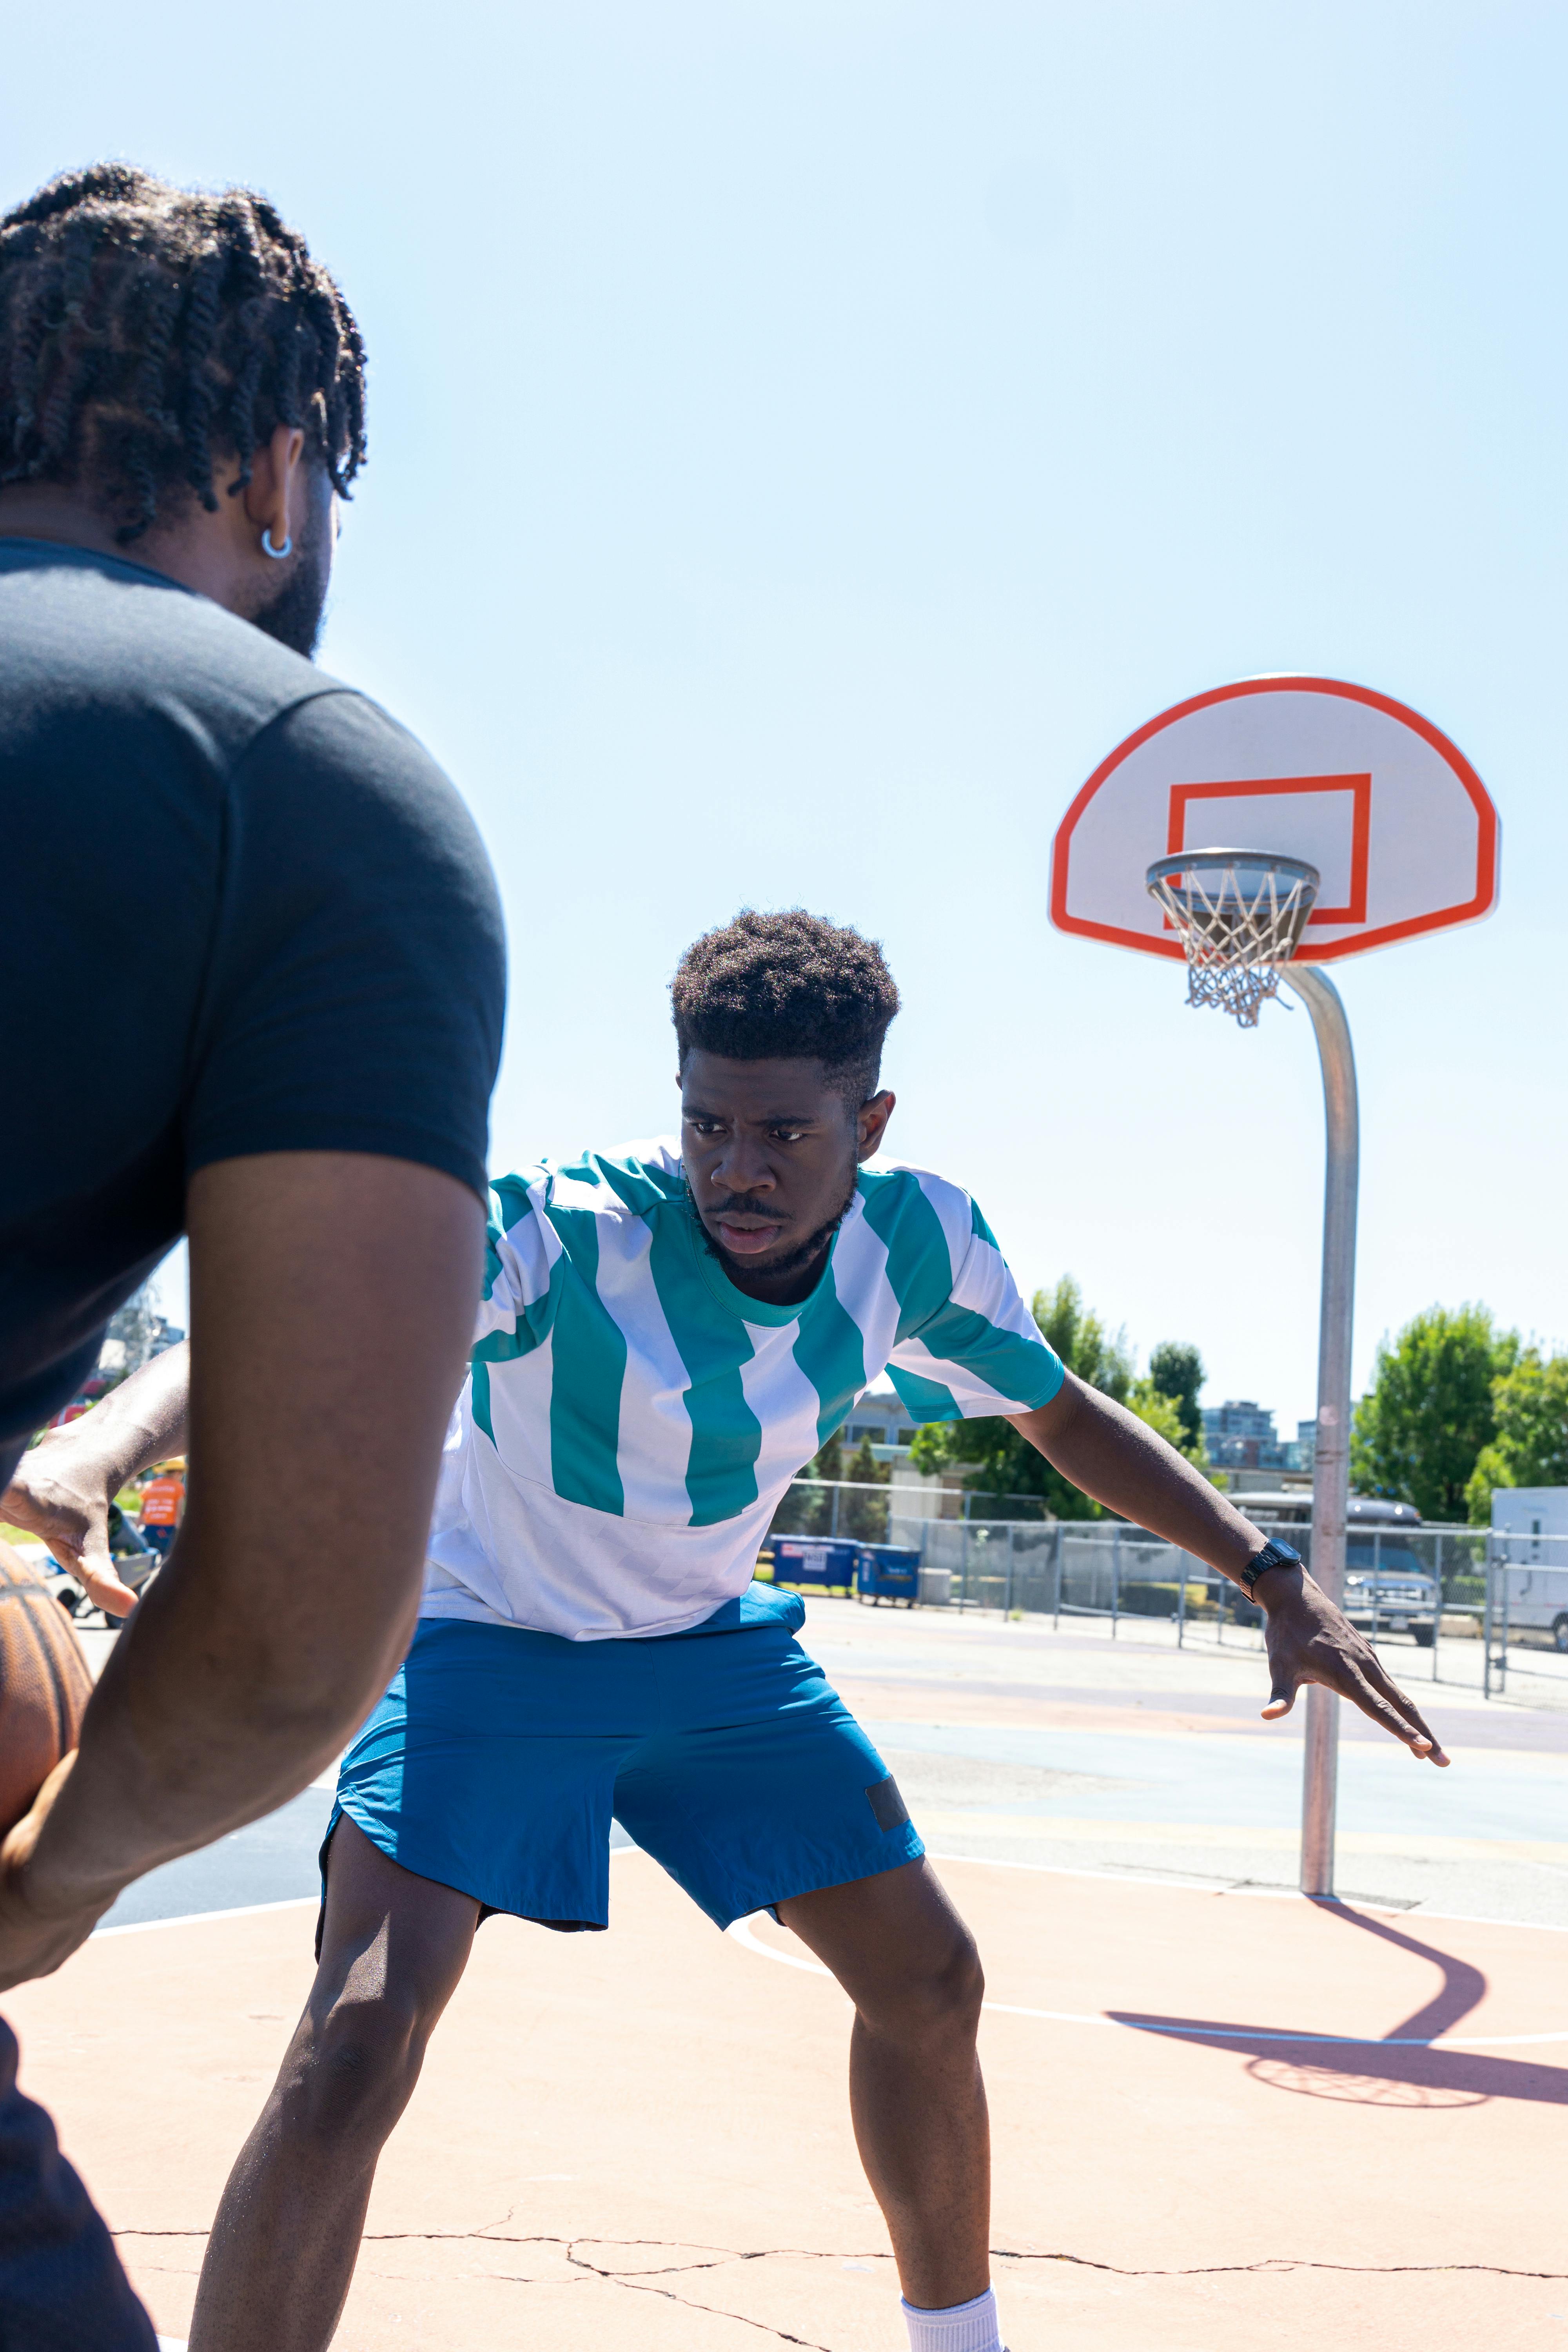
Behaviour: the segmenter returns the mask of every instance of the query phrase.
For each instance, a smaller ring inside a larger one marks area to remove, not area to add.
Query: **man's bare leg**
[[[399,1867],[345,1818],[332,1837],[321,1958],[311,1995],[265,2109],[234,2167],[218,2210],[199,2283],[189,2352],[322,2352],[331,2338],[351,2284],[378,2156],[416,2084],[428,2037],[461,1977],[471,1948],[480,1906],[471,1898]]]
[[[975,2044],[984,1980],[973,1940],[928,1863],[919,1862],[847,1885],[789,1899],[777,1906],[781,1918],[833,1972],[856,2006],[850,2057],[850,2107],[861,2160],[889,2231],[903,2293],[910,2305],[942,2310],[984,2294],[989,2282],[989,2135],[985,2099]]]

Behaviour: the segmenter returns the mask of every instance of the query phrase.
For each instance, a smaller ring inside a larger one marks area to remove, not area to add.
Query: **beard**
[[[321,631],[331,575],[330,509],[314,505],[307,523],[300,531],[295,559],[272,598],[249,616],[254,625],[306,659],[313,658]]]
[[[852,1171],[844,1198],[834,1214],[781,1257],[769,1260],[765,1266],[759,1266],[755,1259],[729,1251],[712,1237],[698,1209],[689,1181],[683,1177],[688,1204],[706,1250],[732,1279],[746,1273],[764,1273],[770,1280],[784,1278],[805,1270],[817,1256],[825,1253],[856,1198],[858,1171]],[[736,1198],[725,1204],[733,1213],[766,1216],[773,1213],[766,1202]]]

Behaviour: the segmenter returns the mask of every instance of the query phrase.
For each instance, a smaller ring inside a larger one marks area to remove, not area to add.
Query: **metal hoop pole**
[[[1315,966],[1286,963],[1279,973],[1310,1012],[1320,1053],[1325,1103],[1326,1156],[1317,1429],[1314,1463],[1311,1575],[1333,1601],[1342,1602],[1348,1503],[1351,1387],[1359,1160],[1359,1111],[1353,1051],[1343,1005],[1331,982]],[[1304,1895],[1330,1897],[1333,1894],[1339,1701],[1334,1694],[1316,1684],[1307,1686],[1300,1884]]]

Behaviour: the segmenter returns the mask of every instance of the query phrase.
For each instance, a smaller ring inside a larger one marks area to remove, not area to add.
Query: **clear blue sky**
[[[422,732],[471,802],[500,873],[513,942],[510,1048],[494,1112],[496,1164],[668,1126],[673,1060],[663,990],[683,944],[742,903],[808,903],[883,940],[906,996],[889,1055],[900,1150],[973,1186],[1026,1285],[1068,1271],[1138,1345],[1190,1337],[1210,1365],[1209,1397],[1257,1395],[1291,1424],[1313,1404],[1321,1124],[1307,1018],[1268,1011],[1256,1034],[1184,1008],[1175,971],[1051,932],[1044,914],[1049,837],[1072,791],[1129,729],[1185,694],[1246,673],[1299,667],[1367,682],[1423,709],[1478,765],[1504,813],[1503,905],[1489,924],[1339,967],[1363,1069],[1365,1135],[1357,1382],[1380,1334],[1433,1299],[1484,1298],[1510,1321],[1567,1341],[1560,891],[1568,870],[1563,757],[1565,11],[1517,5],[1077,5],[788,0],[428,6],[328,0],[290,20],[88,1],[12,15],[0,110],[6,201],[67,163],[123,154],[184,181],[259,183],[342,278],[373,354],[372,463],[351,514],[324,659]]]

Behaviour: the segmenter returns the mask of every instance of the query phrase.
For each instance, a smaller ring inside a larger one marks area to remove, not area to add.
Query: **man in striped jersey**
[[[344,1761],[328,1846],[319,1978],[275,2090],[226,2190],[196,2302],[191,2352],[321,2352],[348,2289],[374,2167],[485,1916],[500,1910],[563,1930],[605,1927],[612,1815],[721,1927],[766,1906],[830,1968],[855,2002],[850,2093],[860,2152],[893,2238],[913,2352],[999,2352],[988,2271],[987,2120],[974,2044],[982,1982],[978,1959],[877,1752],[797,1641],[802,1602],[752,1581],[759,1545],[788,1484],[886,1367],[915,1422],[1002,1413],[1087,1491],[1245,1582],[1268,1610],[1277,1714],[1310,1664],[1433,1761],[1444,1759],[1365,1645],[1300,1570],[1133,1415],[1066,1375],[1024,1305],[979,1210],[957,1185],[878,1157],[894,1100],[878,1083],[881,1041],[899,1000],[877,947],[800,911],[742,917],[688,951],[673,987],[682,1097],[681,1138],[527,1170],[495,1185],[486,1298],[437,1503],[420,1620],[405,1668]]]

